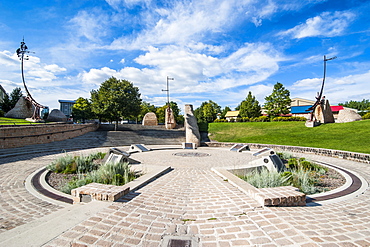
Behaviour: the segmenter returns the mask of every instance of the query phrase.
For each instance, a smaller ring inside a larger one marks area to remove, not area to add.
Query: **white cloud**
[[[94,9],[89,12],[84,10],[79,12],[75,17],[70,20],[71,27],[74,32],[74,36],[79,38],[83,37],[91,41],[98,43],[100,42],[100,39],[108,34],[108,29],[110,21],[109,17],[102,12],[97,9]]]
[[[66,68],[59,67],[59,66],[55,64],[50,64],[52,65],[46,65],[45,64],[44,69],[53,73],[62,72],[66,71]]]
[[[146,11],[146,28],[135,37],[122,37],[115,40],[111,45],[111,49],[141,49],[150,45],[156,46],[162,44],[180,44],[185,45],[205,38],[209,34],[217,34],[229,28],[239,17],[243,15],[243,9],[250,4],[250,1],[222,0],[207,0],[203,1],[184,2],[180,1],[175,3],[168,8],[151,6],[154,8]]]
[[[223,91],[240,86],[251,85],[264,80],[277,71],[279,67],[278,62],[284,60],[279,53],[270,44],[258,43],[256,44],[246,44],[235,52],[224,58],[218,58],[200,53],[195,52],[191,49],[186,49],[182,47],[172,45],[161,49],[153,47],[149,47],[146,53],[134,59],[137,63],[146,67],[141,69],[132,67],[125,67],[119,70],[116,70],[106,67],[99,69],[92,69],[83,73],[81,77],[84,83],[97,86],[110,77],[113,76],[119,79],[126,79],[133,82],[135,86],[139,86],[141,94],[151,97],[163,93],[161,89],[165,89],[167,75],[176,79],[170,82],[170,88],[171,94],[185,95],[189,93],[193,95],[202,94],[203,98],[205,94],[214,95],[220,95]]]
[[[326,79],[324,89],[324,94],[328,100],[329,99],[331,104],[343,103],[350,100],[359,101],[370,98],[370,92],[367,90],[368,86],[368,78],[370,78],[370,71],[364,72],[366,73],[355,74],[347,76],[335,78],[330,77]],[[314,78],[310,79],[306,79],[295,82],[291,88],[291,92],[294,97],[300,97],[310,99],[314,99],[318,92],[321,88],[322,78]]]
[[[293,82],[292,88],[295,89],[303,90],[312,89],[319,89],[322,83],[322,78],[308,78],[310,79],[305,79],[299,80],[294,83]]]
[[[345,30],[348,26],[355,18],[355,14],[349,11],[338,11],[334,12],[325,12],[318,16],[313,17],[306,20],[306,22],[286,31],[278,33],[281,35],[288,35],[294,38],[299,39],[307,37],[317,37],[315,36],[332,37],[342,35]]]

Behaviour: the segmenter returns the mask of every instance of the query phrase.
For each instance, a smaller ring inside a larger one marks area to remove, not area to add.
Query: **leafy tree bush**
[[[119,120],[123,118],[129,118],[133,116],[137,116],[140,114],[141,106],[140,108],[141,102],[139,89],[130,82],[126,80],[120,80],[112,77],[107,80],[103,82],[98,90],[92,90],[91,93],[92,111],[98,116],[99,120],[105,119],[112,122],[116,120],[116,127]]]
[[[261,114],[261,107],[259,104],[258,100],[256,100],[255,96],[252,96],[252,93],[249,91],[248,95],[245,100],[242,101],[236,108],[236,110],[239,110],[239,115],[242,117],[249,117],[247,118],[259,117]]]
[[[276,117],[272,118],[272,121],[304,121],[308,120],[304,117],[299,117],[294,116],[290,117]]]
[[[80,97],[76,100],[76,102],[72,107],[72,114],[75,121],[81,120],[84,124],[85,120],[87,120],[93,118],[94,114],[93,115],[92,109],[91,102],[87,99]]]
[[[217,118],[217,114],[220,113],[221,113],[221,107],[216,103],[211,100],[202,103],[201,106],[194,110],[194,115],[197,119],[198,123],[203,122],[211,123],[212,122]]]
[[[256,118],[251,118],[250,121],[253,122],[268,122],[270,121],[269,117],[265,116],[261,116]]]
[[[0,103],[0,107],[3,112],[5,113],[9,111],[14,108],[19,99],[23,96],[21,89],[22,88],[16,87],[16,89],[15,87],[10,95],[6,94],[4,96],[3,102]]]
[[[366,113],[366,114],[362,116],[362,119],[366,120],[364,119],[370,119],[370,112]]]
[[[337,105],[341,105],[345,107],[356,109],[360,111],[363,111],[369,108],[370,108],[370,101],[368,99],[364,99],[361,101],[353,101],[351,100],[344,103],[340,103]]]
[[[264,106],[266,110],[268,115],[271,117],[278,116],[290,113],[290,103],[291,105],[290,93],[281,83],[277,82],[274,86],[272,94],[266,97],[265,98],[266,101]]]

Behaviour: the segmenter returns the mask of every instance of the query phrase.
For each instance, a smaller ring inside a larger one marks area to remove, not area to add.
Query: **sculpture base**
[[[39,123],[43,123],[46,122],[42,119],[36,119],[30,118],[26,118],[25,120],[30,122]]]
[[[320,122],[314,121],[306,121],[305,126],[308,127],[316,127],[320,125]]]

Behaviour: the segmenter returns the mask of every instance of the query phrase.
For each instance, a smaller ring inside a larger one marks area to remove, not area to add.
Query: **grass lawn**
[[[10,118],[0,117],[0,125],[22,125],[37,124],[35,123],[21,119]]]
[[[257,122],[235,123],[210,123],[209,126],[210,139],[222,142],[250,143],[273,144],[323,148],[366,153],[370,153],[370,120],[365,120],[348,123],[325,124],[312,128],[305,127],[305,122]]]

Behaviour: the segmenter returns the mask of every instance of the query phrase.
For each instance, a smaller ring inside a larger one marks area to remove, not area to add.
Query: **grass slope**
[[[0,125],[25,125],[25,124],[27,125],[32,123],[33,124],[32,122],[24,120],[25,119],[20,119],[10,118],[0,117]]]
[[[305,122],[258,122],[236,123],[213,123],[209,124],[210,139],[221,142],[252,143],[286,145],[323,148],[366,153],[370,153],[370,120],[364,120],[348,123],[324,124],[314,128],[305,127]]]

